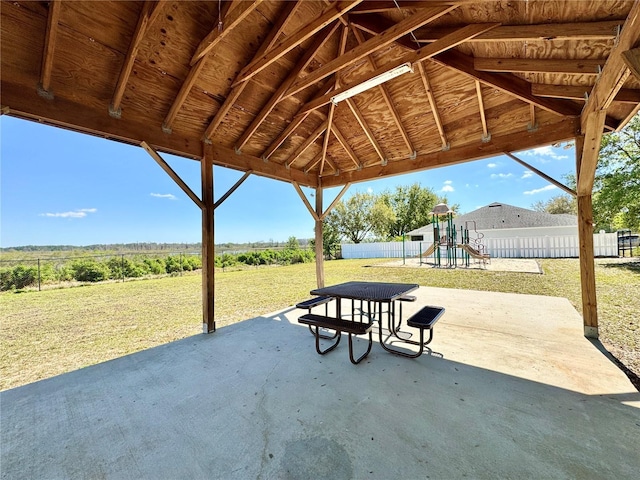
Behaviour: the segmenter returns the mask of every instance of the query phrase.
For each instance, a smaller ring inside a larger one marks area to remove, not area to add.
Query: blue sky
[[[151,242],[180,242],[193,243],[201,241],[201,217],[199,209],[142,148],[13,118],[3,115],[0,120],[0,247],[12,247],[26,245],[84,245],[108,243]],[[370,191],[376,193],[402,185],[420,184],[448,197],[450,204],[459,203],[462,214],[496,201],[527,208],[539,200],[546,200],[563,192],[509,158],[501,156],[464,164],[352,185],[344,198],[356,192]],[[290,236],[313,238],[313,220],[293,186],[287,183],[252,175],[215,212],[216,243],[266,241],[286,241]],[[516,154],[528,163],[560,181],[575,169],[575,149],[545,147]],[[200,171],[198,162],[162,153],[164,158],[196,194],[200,195]],[[214,166],[214,193],[216,200],[242,176],[241,172]],[[340,188],[325,191],[325,206],[331,202]]]

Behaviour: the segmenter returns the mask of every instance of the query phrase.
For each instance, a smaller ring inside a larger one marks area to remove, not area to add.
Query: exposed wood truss
[[[56,41],[58,32],[58,25],[62,3],[61,0],[52,0],[49,5],[49,11],[47,19],[47,23],[44,48],[41,71],[39,88],[39,92],[43,97],[51,97],[50,87]]]

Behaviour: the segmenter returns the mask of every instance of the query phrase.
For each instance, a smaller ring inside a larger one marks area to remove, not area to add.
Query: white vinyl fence
[[[577,235],[569,235],[565,236],[550,236],[522,238],[518,237],[506,238],[483,238],[484,251],[489,253],[492,258],[562,258],[579,257],[579,243]],[[407,257],[416,257],[429,248],[432,242],[405,241],[401,242],[342,244],[342,257],[346,259],[367,258],[403,258],[403,253]],[[605,257],[618,256],[617,234],[613,233],[599,233],[594,235],[594,255]],[[462,257],[462,250],[458,248],[458,256]]]

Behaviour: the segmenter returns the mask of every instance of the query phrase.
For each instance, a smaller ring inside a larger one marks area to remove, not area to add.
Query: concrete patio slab
[[[409,312],[426,303],[444,306],[447,310],[436,329],[430,352],[415,360],[392,356],[375,343],[370,356],[356,367],[349,362],[346,341],[326,356],[316,355],[309,329],[296,323],[300,311],[293,308],[226,327],[211,335],[199,335],[1,393],[1,476],[6,479],[47,478],[173,479],[178,478],[262,479],[515,478],[636,478],[640,463],[640,396],[625,376],[595,345],[582,336],[582,320],[566,299],[420,287],[417,302],[404,306]],[[361,339],[355,350],[365,346]]]

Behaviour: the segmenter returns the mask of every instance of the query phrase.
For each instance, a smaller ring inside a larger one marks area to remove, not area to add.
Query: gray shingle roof
[[[464,226],[466,222],[476,221],[476,230],[543,227],[560,226],[568,226],[577,225],[577,216],[569,214],[550,214],[543,212],[539,212],[498,202],[495,202],[491,204],[468,213],[454,217],[454,223],[457,227]],[[419,235],[431,230],[431,226],[425,226],[408,233],[411,235]],[[471,223],[467,227],[472,228]]]

